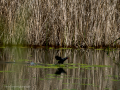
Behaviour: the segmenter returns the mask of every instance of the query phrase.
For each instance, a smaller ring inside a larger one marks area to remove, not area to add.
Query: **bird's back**
[[[56,60],[62,60],[62,58],[58,56],[55,56]]]

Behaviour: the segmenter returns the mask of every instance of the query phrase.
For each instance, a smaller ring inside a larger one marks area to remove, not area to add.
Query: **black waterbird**
[[[56,60],[58,60],[58,64],[63,64],[65,60],[69,59],[67,58],[69,57],[62,58],[58,56],[55,56]]]

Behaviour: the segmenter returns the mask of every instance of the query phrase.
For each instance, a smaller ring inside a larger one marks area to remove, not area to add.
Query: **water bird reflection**
[[[65,70],[62,68],[58,68],[55,73],[57,75],[61,75],[61,73],[63,73],[67,74]]]

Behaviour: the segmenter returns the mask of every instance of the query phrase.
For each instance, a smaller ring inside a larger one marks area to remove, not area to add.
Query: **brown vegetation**
[[[120,1],[118,0],[24,0],[20,1],[16,0],[1,0],[0,3],[0,42],[3,44],[12,44],[16,45],[21,44],[33,45],[37,45],[44,46],[42,45],[62,46],[102,46],[109,45],[118,38],[120,37]],[[120,41],[117,41],[116,45],[120,45]]]

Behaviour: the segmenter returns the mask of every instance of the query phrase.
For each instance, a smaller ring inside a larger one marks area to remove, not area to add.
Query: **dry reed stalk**
[[[74,46],[99,46],[108,45],[117,39],[120,35],[119,30],[120,32],[120,23],[119,25],[120,17],[120,4],[119,6],[120,1],[118,0],[112,0],[114,1],[108,0],[98,0],[100,1],[94,0],[51,0],[53,1],[47,0],[42,0],[44,1],[39,0],[33,1],[34,0],[13,1],[15,0],[10,1],[6,0],[7,1],[1,0],[0,3],[0,8],[1,14],[0,12],[0,17],[1,19],[3,15],[6,23],[4,27],[2,28],[3,30],[4,35],[3,36],[4,40],[0,39],[2,40],[4,44],[17,44],[38,45],[45,45]],[[117,41],[116,45],[120,43],[120,41]],[[9,27],[6,31],[5,27]]]

